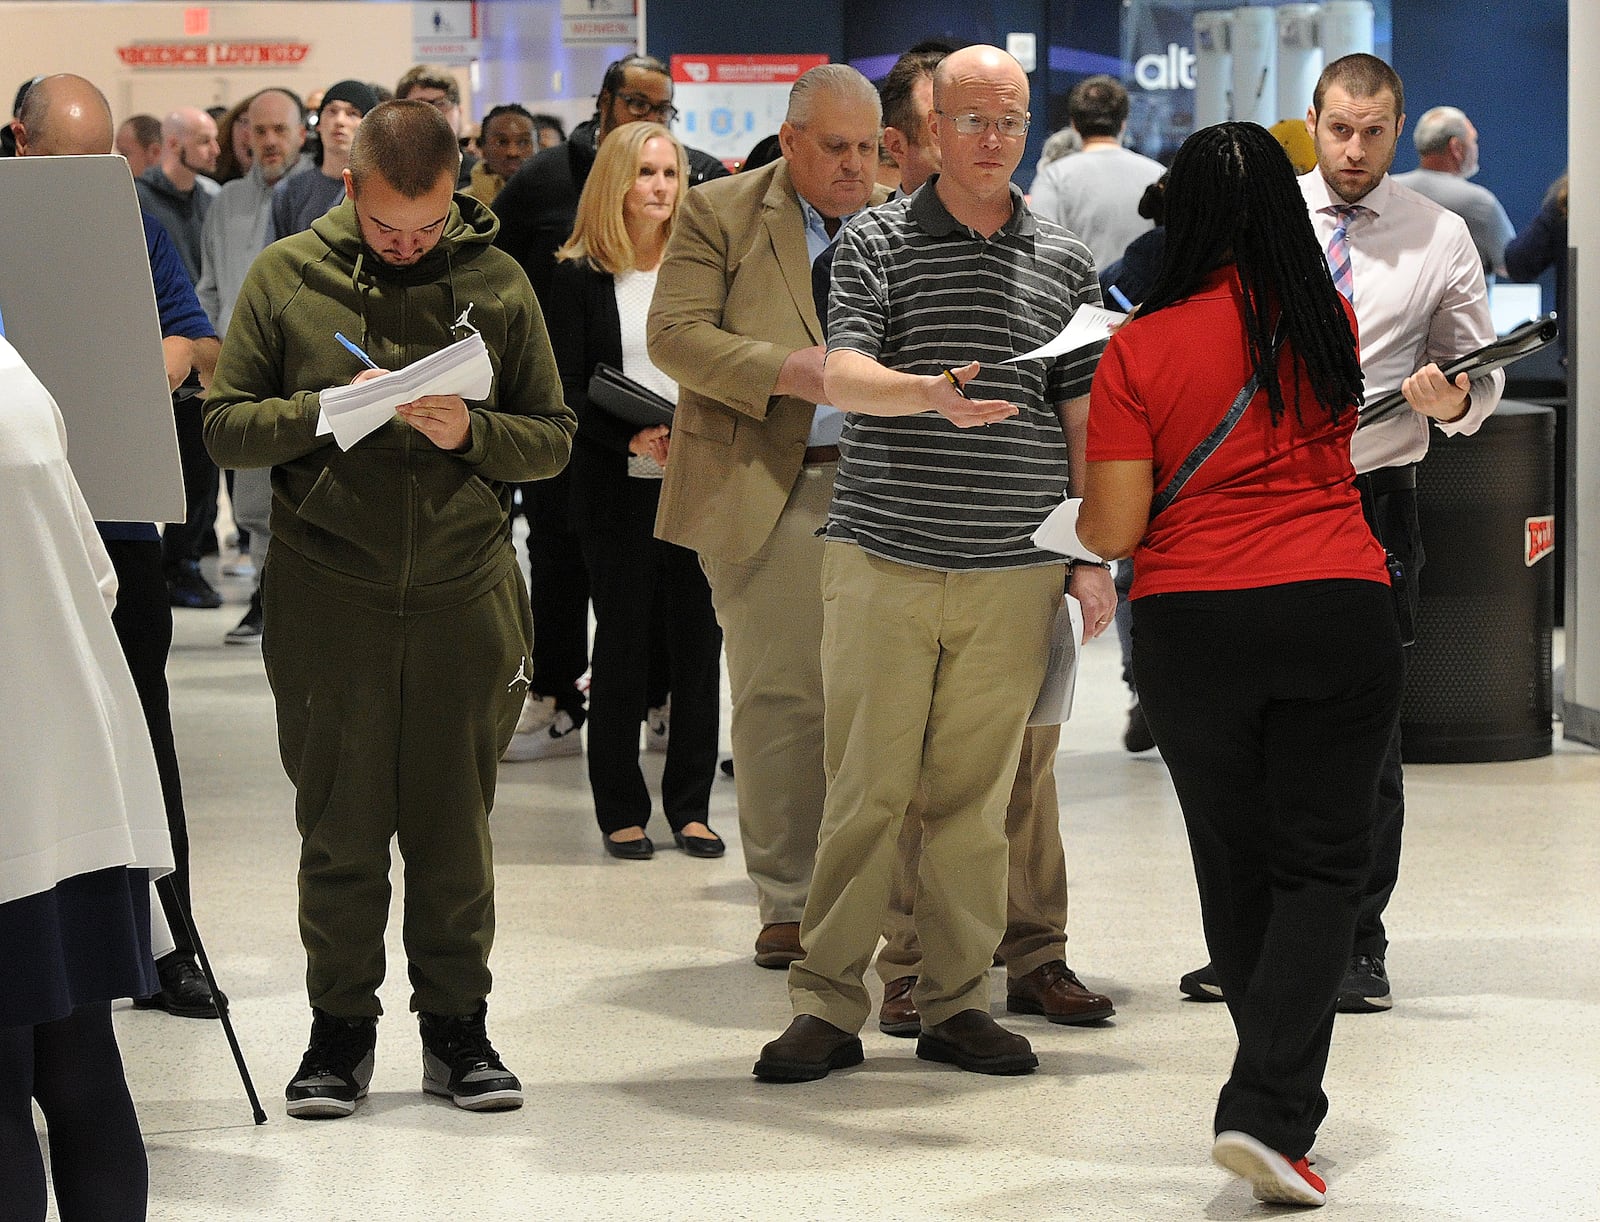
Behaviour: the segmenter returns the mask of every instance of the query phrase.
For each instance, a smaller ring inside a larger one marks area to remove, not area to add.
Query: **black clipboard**
[[[1504,336],[1456,360],[1441,366],[1441,372],[1452,381],[1461,373],[1476,377],[1511,364],[1534,354],[1555,340],[1558,334],[1557,316],[1552,313],[1523,324]],[[1402,393],[1397,389],[1361,410],[1357,428],[1365,428],[1410,408]]]
[[[640,429],[661,425],[672,426],[674,415],[674,404],[609,365],[602,363],[597,365],[590,381],[587,392],[589,403]]]

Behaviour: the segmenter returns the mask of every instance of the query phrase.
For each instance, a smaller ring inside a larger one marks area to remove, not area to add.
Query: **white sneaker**
[[[244,553],[222,564],[220,572],[225,576],[243,578],[253,578],[256,574],[256,569],[248,554]]]
[[[1319,1207],[1325,1203],[1326,1183],[1311,1170],[1305,1157],[1293,1162],[1250,1135],[1235,1129],[1217,1133],[1211,1157],[1217,1164],[1251,1183],[1254,1198],[1266,1202]]]
[[[524,702],[515,731],[517,735],[529,734],[546,729],[554,722],[556,711],[556,703],[554,697],[542,697],[530,690],[526,693]]]
[[[553,715],[548,721],[538,725],[539,713],[536,709],[530,717],[530,711],[525,704],[523,720],[535,721],[533,727],[525,731],[519,726],[502,757],[506,762],[520,762],[582,754],[583,749],[580,730],[569,713],[555,710],[553,698],[544,698],[539,705],[549,704]]]
[[[655,753],[665,753],[668,746],[670,730],[670,695],[662,706],[648,708],[645,720],[644,750]]]

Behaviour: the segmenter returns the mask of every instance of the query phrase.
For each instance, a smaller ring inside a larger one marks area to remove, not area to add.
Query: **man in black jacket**
[[[585,718],[585,697],[576,684],[588,667],[588,578],[577,539],[568,522],[569,481],[566,473],[522,489],[522,503],[529,520],[530,592],[536,628],[532,678],[522,719],[504,758],[515,761],[578,754],[583,749],[578,731]],[[544,150],[525,162],[492,203],[501,226],[495,244],[522,264],[546,314],[562,306],[549,298],[555,251],[572,233],[578,202],[600,144],[613,130],[633,122],[652,121],[670,126],[678,111],[672,104],[673,86],[667,67],[651,56],[631,55],[608,65],[598,96],[595,117],[576,127],[565,143]],[[688,148],[689,186],[728,174],[720,161],[705,152]],[[653,703],[665,693],[651,692]]]

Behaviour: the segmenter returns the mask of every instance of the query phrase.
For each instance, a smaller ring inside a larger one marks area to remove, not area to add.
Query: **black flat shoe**
[[[622,860],[639,861],[652,859],[654,853],[654,845],[647,835],[639,840],[617,841],[608,836],[603,836],[603,843],[608,854]]]
[[[725,842],[713,833],[710,837],[687,835],[674,831],[673,836],[676,846],[690,856],[702,858],[717,858],[724,855],[726,848]]]

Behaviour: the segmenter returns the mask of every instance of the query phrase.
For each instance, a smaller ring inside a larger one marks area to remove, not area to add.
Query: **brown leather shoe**
[[[1039,1063],[1027,1038],[1005,1030],[985,1012],[976,1009],[963,1011],[942,1023],[924,1027],[915,1053],[921,1059],[952,1064],[972,1072],[997,1075],[1018,1075],[1032,1072]]]
[[[918,977],[911,974],[885,983],[884,998],[879,1014],[878,1024],[881,1031],[892,1036],[913,1037],[921,1034],[921,1022],[919,1013],[911,994]]]
[[[756,939],[754,962],[763,968],[780,969],[803,958],[805,954],[799,940],[799,922],[784,922],[764,925]]]
[[[1057,960],[1042,965],[1021,978],[1007,983],[1007,1011],[1014,1013],[1043,1015],[1052,1023],[1070,1025],[1088,1024],[1112,1017],[1116,1013],[1111,999],[1087,989],[1064,961]]]
[[[834,1070],[861,1064],[864,1053],[859,1037],[814,1016],[804,1014],[795,1017],[781,1036],[765,1045],[752,1071],[759,1080],[775,1082],[801,1082],[821,1079]]]

